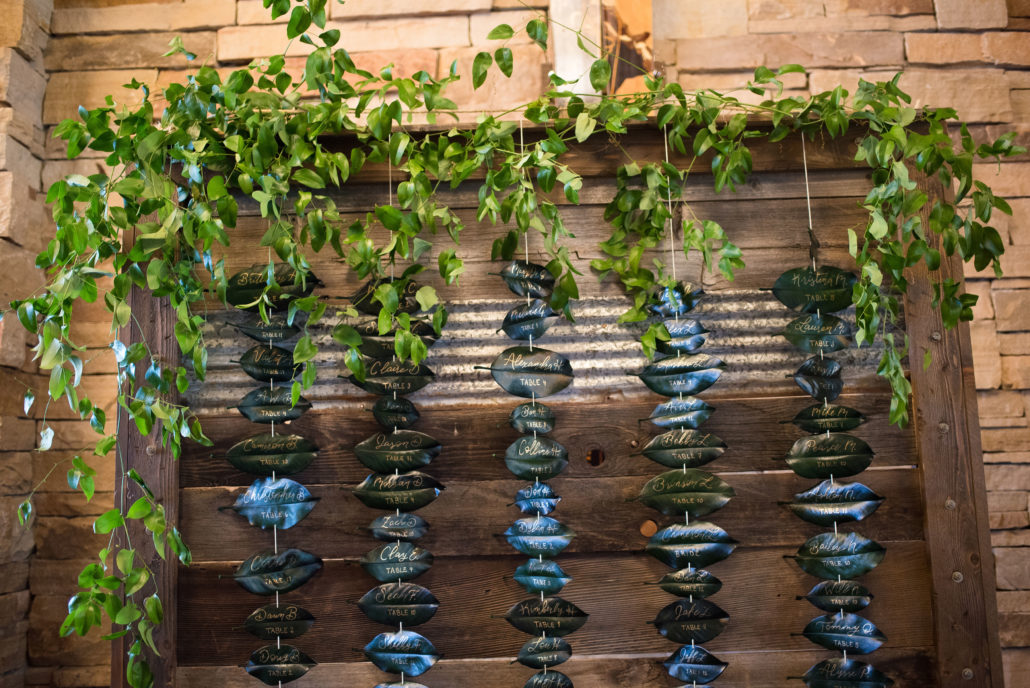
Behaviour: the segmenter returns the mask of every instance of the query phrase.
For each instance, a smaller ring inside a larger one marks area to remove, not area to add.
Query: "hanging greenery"
[[[63,400],[98,433],[96,444],[71,460],[66,479],[88,499],[93,496],[96,461],[125,461],[117,442],[119,425],[130,422],[145,436],[155,431],[177,459],[184,441],[209,442],[192,410],[172,399],[208,369],[201,307],[206,298],[243,299],[272,328],[271,310],[285,301],[287,322],[318,323],[328,304],[311,293],[310,254],[329,250],[370,285],[363,301],[377,312],[374,332],[340,324],[333,332],[357,383],[365,384],[368,340],[392,336],[395,355],[416,370],[447,318],[433,287],[409,288],[431,254],[446,285],[456,283],[465,268],[456,248],[464,224],[435,192],[476,179],[479,222],[504,223],[490,257],[511,260],[522,234],[540,233],[549,274],[509,275],[528,290],[538,280],[553,281],[547,307],[572,319],[579,278],[554,190],[576,204],[583,178],[562,159],[572,145],[597,137],[616,138],[633,125],[661,127],[672,150],[691,161],[685,165],[628,158],[619,171],[617,192],[606,212],[613,229],[592,266],[599,275],[616,274],[633,301],[621,320],[638,322],[675,282],[666,265],[645,253],[663,240],[671,210],[661,199],[679,200],[697,163],[709,165],[716,190],[734,189],[751,175],[751,140],[777,141],[797,132],[814,139],[860,131],[857,158],[872,170],[867,224],[848,232],[859,275],[850,297],[856,308],[856,343],[885,342],[880,371],[892,385],[891,421],[907,421],[909,388],[903,361],[909,344],[892,333],[909,268],[922,260],[933,275],[937,304],[947,327],[971,318],[975,298],[938,273],[942,255],[930,243],[939,234],[944,253],[1000,273],[1001,238],[990,224],[994,211],[1010,213],[1009,205],[971,175],[974,161],[1023,153],[1010,135],[977,144],[952,109],[913,108],[897,77],[884,83],[861,82],[853,98],[841,87],[806,98],[782,95],[781,77],[803,67],[758,68],[746,87],[765,99],[754,105],[712,90],[689,91],[649,74],[642,93],[589,97],[553,73],[547,91],[516,113],[536,127],[529,141],[516,145],[517,122],[484,114],[473,128],[423,130],[415,119],[440,126],[457,105],[446,97],[447,86],[460,78],[454,66],[442,79],[421,71],[407,77],[359,69],[326,23],[326,0],[264,0],[273,18],[289,14],[286,37],[312,46],[301,76],[291,74],[281,53],[225,75],[205,65],[163,90],[160,111],[148,86],[132,81],[141,103],[84,109],[55,129],[73,159],[88,149],[103,154],[108,173],[68,176],[47,190],[57,232],[36,262],[50,276],[45,288],[11,304],[11,316],[37,337],[36,360],[50,374],[48,403]],[[112,539],[80,576],[62,632],[84,634],[108,617],[117,629],[107,637],[130,636],[129,681],[134,686],[150,685],[143,652],[164,614],[144,555],[114,542],[129,520],[143,522],[159,554],[190,563],[190,551],[138,473],[121,468],[120,477],[138,483],[145,497],[97,517],[94,530]],[[118,367],[118,418],[112,421],[78,387],[86,360],[72,333],[76,303],[102,300],[122,338],[112,344]],[[230,243],[241,202],[253,203],[269,224],[261,243],[275,255],[254,270],[257,280],[244,286],[231,283],[219,254]],[[368,163],[390,164],[400,177],[395,202],[377,206],[360,220],[345,222],[332,196]],[[746,258],[720,225],[688,213],[682,222],[682,250],[698,250],[708,268],[731,278]],[[183,363],[158,359],[143,336],[128,297],[135,288],[167,301],[176,319],[174,330]],[[488,35],[498,46],[475,57],[471,78],[477,88],[494,66],[506,78],[514,72],[509,40],[522,33],[546,49],[549,23],[543,13],[522,27],[498,26]],[[240,412],[275,407],[287,416],[316,378],[316,344],[302,331],[289,364],[302,370],[287,396],[249,400]],[[588,80],[601,92],[612,74],[608,58],[581,36],[584,49],[595,54]],[[678,334],[658,322],[645,330],[641,344],[648,356]],[[913,180],[918,174],[936,178],[956,194],[931,198]],[[44,410],[39,449],[48,450],[55,439]],[[430,333],[410,315],[416,307],[433,313]],[[33,515],[31,496],[18,509],[23,523]],[[168,54],[194,58],[176,38]],[[327,143],[339,135],[349,137],[346,152]],[[346,307],[339,315],[357,316],[358,307]],[[704,409],[667,409],[671,413],[696,413]]]

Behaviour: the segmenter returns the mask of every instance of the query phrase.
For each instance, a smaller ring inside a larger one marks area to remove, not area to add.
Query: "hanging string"
[[[671,185],[667,186],[667,207],[669,215],[667,221],[669,224],[669,248],[672,276],[674,281],[677,281],[677,275],[675,235],[675,225],[673,221],[672,212]],[[663,125],[664,160],[667,165],[669,162],[669,152],[667,132],[667,125]],[[678,308],[675,317],[678,322]]]
[[[389,152],[387,156],[388,172],[388,205],[392,206],[393,202],[392,191],[392,161]],[[390,264],[390,278],[392,282],[395,277],[395,268],[394,261],[391,257]]]
[[[816,258],[816,250],[818,243],[814,234],[808,170],[807,163],[807,158],[804,133],[802,131],[801,142],[803,161],[803,169],[805,185],[807,216],[808,214],[808,230],[810,241],[810,255],[813,272],[817,271]]]

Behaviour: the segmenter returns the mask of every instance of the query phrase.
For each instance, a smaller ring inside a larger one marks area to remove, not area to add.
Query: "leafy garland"
[[[902,362],[910,343],[896,341],[888,328],[897,321],[908,268],[923,260],[934,274],[942,258],[927,240],[938,233],[945,253],[999,273],[1003,242],[989,223],[994,210],[1012,214],[1008,204],[972,175],[973,161],[1023,154],[1009,133],[988,144],[976,144],[962,123],[957,151],[945,125],[957,116],[952,109],[914,109],[895,78],[885,83],[861,82],[851,105],[842,87],[809,98],[781,97],[783,74],[805,71],[799,65],[758,69],[746,88],[766,98],[756,106],[712,90],[689,92],[656,76],[645,76],[646,92],[624,96],[579,94],[552,72],[549,90],[517,112],[544,132],[530,143],[516,142],[517,123],[484,114],[475,128],[413,133],[407,125],[415,112],[432,124],[458,108],[444,93],[458,77],[455,66],[440,80],[423,71],[406,78],[359,69],[339,43],[339,30],[326,30],[325,0],[263,0],[274,18],[290,13],[287,36],[313,46],[300,80],[287,72],[283,54],[257,61],[222,80],[215,68],[201,65],[187,81],[164,89],[166,105],[157,118],[150,90],[134,80],[128,87],[143,93],[139,107],[104,105],[61,123],[56,130],[72,159],[87,149],[105,154],[111,174],[72,175],[51,185],[47,195],[58,231],[36,262],[50,277],[41,292],[10,304],[20,323],[39,338],[35,350],[41,369],[50,371],[49,401],[62,399],[100,435],[89,459],[86,450],[72,459],[67,482],[91,500],[96,472],[88,462],[117,458],[122,488],[132,479],[145,495],[125,510],[113,509],[97,518],[93,529],[112,540],[83,571],[61,632],[84,634],[108,617],[118,629],[105,638],[129,636],[128,680],[133,687],[153,684],[143,646],[157,653],[152,634],[163,618],[163,601],[148,588],[154,576],[136,549],[114,544],[130,520],[142,521],[162,558],[167,550],[188,566],[191,552],[140,476],[125,467],[116,427],[129,418],[144,436],[160,427],[162,442],[178,459],[185,439],[210,445],[193,411],[168,399],[207,372],[207,352],[200,313],[211,290],[224,300],[227,275],[215,249],[229,246],[241,199],[253,201],[269,224],[261,243],[305,279],[310,269],[306,252],[329,248],[360,276],[381,280],[371,297],[383,305],[379,332],[395,331],[396,355],[419,362],[427,353],[398,304],[441,229],[457,245],[464,225],[436,192],[481,176],[477,220],[508,226],[494,241],[491,258],[512,258],[522,233],[540,232],[556,282],[551,305],[571,316],[570,302],[578,297],[577,272],[565,241],[571,236],[550,193],[560,185],[567,202],[576,203],[583,181],[561,158],[573,141],[625,134],[629,125],[656,121],[674,150],[693,159],[688,168],[629,159],[618,171],[617,192],[605,212],[613,230],[591,267],[602,277],[614,272],[633,301],[620,322],[643,321],[647,305],[675,281],[659,260],[645,261],[646,251],[659,245],[694,163],[709,153],[716,191],[746,183],[752,169],[748,139],[780,140],[794,132],[835,137],[862,126],[858,155],[872,170],[873,187],[864,202],[870,221],[848,235],[861,278],[854,289],[859,343],[886,342],[879,371],[892,385],[891,422],[906,423],[910,390]],[[114,330],[136,330],[134,344],[112,343],[118,366],[118,418],[112,431],[103,411],[78,389],[85,361],[71,334],[75,304],[99,299],[101,278],[113,280],[103,297]],[[389,163],[407,177],[397,186],[397,205],[382,205],[346,227],[327,189],[341,187],[367,163]],[[175,337],[189,369],[155,358],[127,301],[133,287],[167,300],[176,315]],[[740,250],[716,222],[694,217],[682,220],[683,251],[698,250],[708,268],[731,278],[744,265]],[[488,34],[500,47],[474,57],[472,82],[478,89],[493,66],[510,78],[514,62],[506,42],[521,32],[546,49],[549,23],[543,14],[518,30],[502,24]],[[324,315],[327,305],[313,296],[292,301],[288,318],[308,314],[294,358],[306,368],[293,396],[316,381],[316,348],[306,329]],[[937,305],[948,328],[971,317],[975,299],[946,278],[935,282]],[[360,378],[364,374],[357,331],[342,324],[332,334],[346,349],[345,363]],[[453,246],[436,250],[438,271],[448,285],[456,282],[465,268]],[[911,179],[913,172],[938,177],[945,188],[956,187],[955,199],[928,198]],[[599,52],[588,73],[592,86],[601,92],[611,76],[611,63]],[[669,333],[655,323],[640,338],[647,356]],[[278,290],[271,259],[260,312]],[[424,310],[439,304],[434,288],[422,287],[416,295]],[[334,149],[326,141],[343,134],[357,141],[348,154]],[[39,450],[49,450],[54,434],[44,416]],[[31,495],[18,509],[23,524],[32,517]],[[410,264],[396,280],[385,279],[399,260]],[[168,53],[194,58],[177,38]],[[377,246],[371,233],[382,226],[390,240]],[[441,305],[432,318],[438,332],[447,316]],[[748,115],[761,115],[767,123],[753,127]]]

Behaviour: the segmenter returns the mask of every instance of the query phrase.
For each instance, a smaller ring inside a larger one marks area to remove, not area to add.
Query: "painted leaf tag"
[[[350,382],[367,392],[378,395],[390,395],[395,392],[400,395],[404,395],[416,392],[432,382],[434,375],[433,371],[423,363],[415,364],[410,360],[403,361],[395,359],[376,359],[369,357],[362,357],[366,373],[365,382],[360,382],[352,375],[346,376]]]
[[[377,684],[375,688],[428,688],[428,687],[420,683],[409,681],[405,681],[401,682],[394,682]]]
[[[510,290],[517,295],[523,297],[527,296],[538,299],[548,298],[552,293],[555,281],[554,277],[546,267],[521,260],[514,260],[501,271],[500,275]]]
[[[517,603],[511,607],[504,617],[515,628],[525,633],[538,636],[545,633],[549,636],[563,637],[576,631],[585,624],[589,616],[574,604],[556,596],[542,598],[530,598]]]
[[[671,676],[689,684],[705,685],[711,682],[721,675],[728,665],[698,645],[684,645],[663,663]]]
[[[727,532],[715,524],[704,521],[696,521],[689,524],[673,524],[656,532],[649,540],[645,548],[647,553],[674,569],[697,567],[707,567],[728,557],[738,544]]]
[[[246,310],[258,310],[256,302],[268,283],[267,264],[255,264],[229,277],[227,281],[225,297],[228,304]],[[300,284],[295,283],[297,272],[289,263],[276,263],[273,268],[274,280],[279,286],[279,290],[270,290],[267,295],[273,310],[283,310],[287,308],[290,301],[310,295],[316,286],[323,284],[313,273],[308,273]]]
[[[406,630],[379,634],[363,648],[366,656],[379,670],[390,673],[403,673],[409,676],[419,676],[433,666],[438,661],[439,656],[433,644],[423,636],[415,632]]]
[[[278,434],[274,435],[266,433],[253,436],[243,440],[232,446],[226,453],[226,458],[237,469],[247,473],[270,476],[273,472],[279,475],[290,475],[302,471],[316,458],[318,447],[302,436],[294,434]]]
[[[275,478],[267,477],[256,480],[236,501],[231,507],[222,507],[222,509],[232,509],[246,518],[251,525],[259,526],[263,529],[275,526],[280,529],[289,529],[305,518],[311,511],[319,499],[315,497],[301,484],[288,478]]]
[[[707,420],[715,409],[705,401],[693,396],[685,396],[681,399],[674,398],[667,402],[657,405],[648,419],[656,426],[664,428],[681,428],[696,429]]]
[[[547,302],[540,299],[535,299],[529,303],[517,306],[509,311],[504,318],[501,328],[509,338],[516,340],[540,339],[559,318],[559,314],[551,308]]]
[[[702,289],[685,282],[682,282],[671,288],[665,287],[658,287],[654,295],[654,301],[648,307],[652,314],[665,318],[672,318],[677,315],[682,316],[694,309],[706,293]]]
[[[268,551],[256,554],[241,563],[233,575],[234,579],[249,592],[260,595],[272,595],[277,592],[284,593],[296,589],[305,583],[321,569],[323,564],[322,560],[317,556],[299,549],[291,548],[278,553]]]
[[[392,283],[394,280],[388,278],[379,280],[370,280],[366,282],[353,294],[349,298],[358,311],[367,315],[378,316],[382,308],[381,302],[374,299],[374,295],[379,286]],[[416,295],[421,285],[408,279],[398,296],[398,306],[395,312],[412,314],[420,310]]]
[[[557,496],[549,484],[542,482],[537,482],[517,491],[515,505],[524,513],[546,515],[554,511],[562,497]]]
[[[246,394],[236,406],[228,408],[237,408],[243,416],[253,423],[283,423],[295,420],[311,409],[312,403],[303,397],[299,398],[296,405],[291,405],[291,389],[287,387],[277,387],[271,388],[266,386],[257,388]]]
[[[423,517],[410,513],[384,515],[377,518],[372,522],[370,529],[375,539],[392,542],[398,541],[411,542],[423,537],[427,532],[428,524]]]
[[[367,506],[371,508],[408,511],[413,511],[425,506],[435,500],[445,487],[430,475],[416,471],[399,475],[375,473],[371,474],[353,490],[354,495]]]
[[[519,438],[508,447],[505,454],[505,463],[510,472],[522,479],[531,480],[536,479],[547,480],[560,474],[568,464],[568,457],[567,450],[558,442],[547,437],[535,437],[526,435]]]
[[[735,494],[733,488],[720,478],[708,472],[689,468],[685,471],[681,470],[668,471],[651,479],[642,489],[639,499],[642,503],[667,515],[677,515],[688,513],[693,518],[699,518],[723,507]]]
[[[271,686],[277,686],[281,683],[288,683],[301,677],[316,665],[315,661],[298,649],[289,645],[266,645],[253,652],[248,663],[245,667],[248,674]]]
[[[290,639],[299,637],[308,631],[314,623],[315,619],[310,612],[296,605],[288,604],[277,605],[269,604],[258,609],[250,614],[244,623],[244,628],[250,633],[263,640],[274,640],[278,637]]]
[[[843,381],[840,376],[841,372],[841,367],[840,363],[828,357],[820,358],[814,356],[805,361],[794,374],[794,381],[805,393],[820,401],[829,402],[835,400],[840,394],[843,388]]]
[[[802,570],[816,577],[826,579],[851,579],[860,577],[875,568],[884,559],[885,547],[857,533],[822,533],[809,539],[798,550],[794,558]]]
[[[818,617],[807,624],[803,632],[804,636],[814,643],[828,649],[857,654],[868,654],[879,648],[888,638],[870,621],[855,614],[839,612]]]
[[[725,363],[718,358],[707,354],[692,354],[680,356],[671,356],[655,361],[646,367],[637,375],[647,387],[656,393],[671,397],[696,394],[710,387],[717,381],[725,367]]]
[[[722,588],[722,582],[707,570],[694,568],[685,568],[667,574],[660,579],[658,584],[665,592],[684,598],[692,597],[701,599],[715,594]]]
[[[873,513],[885,500],[862,483],[843,483],[826,480],[809,490],[795,495],[795,501],[787,506],[797,515],[808,522],[823,526],[832,526],[834,522],[840,523],[859,521]]]
[[[389,582],[380,585],[367,592],[357,603],[362,612],[370,619],[376,622],[393,626],[402,623],[407,626],[415,626],[425,623],[434,616],[439,606],[439,602],[429,590],[417,584],[402,582]]]
[[[667,320],[663,322],[670,336],[669,340],[656,340],[655,344],[658,351],[665,354],[674,355],[678,353],[694,353],[704,345],[708,331],[697,319],[686,318],[677,320]]]
[[[529,594],[543,592],[546,596],[557,593],[572,580],[555,561],[548,559],[533,558],[518,567],[515,572],[514,580],[524,587]]]
[[[840,612],[851,613],[859,611],[869,605],[873,596],[866,587],[855,581],[846,580],[823,581],[815,585],[802,599],[806,599],[819,609],[831,613]]]
[[[659,612],[653,623],[661,634],[674,642],[703,644],[721,634],[728,624],[729,615],[718,606],[704,599],[680,599],[668,605]]]
[[[713,434],[691,429],[674,429],[652,438],[640,452],[649,459],[667,467],[680,467],[695,468],[706,464],[718,458],[724,453],[727,446],[723,440]]]
[[[811,667],[802,677],[808,688],[888,688],[893,685],[894,681],[871,665],[857,660],[837,657],[824,660]]]
[[[865,470],[871,463],[874,453],[865,441],[857,437],[844,433],[832,433],[805,437],[796,441],[788,453],[786,460],[790,468],[798,475],[805,478],[816,479],[839,478],[853,476]]]
[[[786,327],[782,334],[789,342],[802,351],[808,353],[817,353],[821,350],[825,353],[830,353],[844,349],[851,345],[851,328],[846,322],[835,316],[827,314],[805,314],[791,321]]]
[[[846,432],[854,429],[866,422],[866,418],[860,411],[844,406],[818,403],[808,407],[797,413],[791,422],[804,431],[812,433],[835,432]]]
[[[530,677],[524,685],[524,688],[574,688],[573,683],[569,677],[558,671],[547,670],[539,672]]]
[[[832,313],[848,307],[852,302],[852,290],[857,278],[853,273],[831,266],[820,266],[814,271],[809,267],[797,268],[784,272],[776,281],[773,288],[773,295],[789,309],[806,313],[815,313],[818,309],[825,313]]]
[[[568,546],[575,535],[573,531],[555,519],[543,516],[516,520],[506,531],[505,535],[509,544],[518,551],[532,557],[543,557],[550,558],[558,555]]]
[[[294,363],[293,351],[279,346],[256,345],[243,354],[239,362],[243,370],[251,377],[262,382],[284,382],[292,380],[299,370],[299,366]]]
[[[510,425],[518,432],[525,434],[537,433],[542,434],[550,433],[553,429],[555,424],[555,416],[553,411],[542,403],[526,402],[514,408],[509,417]]]
[[[380,582],[414,579],[430,568],[433,562],[433,555],[428,551],[409,542],[396,542],[385,544],[372,550],[362,557],[360,564],[367,573]]]
[[[406,429],[413,425],[419,419],[420,415],[414,404],[404,397],[393,398],[389,396],[381,396],[372,407],[372,412],[375,419],[380,425],[388,429]]]
[[[402,472],[427,465],[441,452],[441,444],[429,435],[411,430],[399,430],[391,433],[376,433],[355,446],[352,450],[364,466],[379,473],[388,473],[397,470]]]
[[[250,316],[246,323],[233,325],[238,331],[254,340],[267,344],[284,342],[299,334],[300,328],[295,325],[289,324],[284,316],[278,315],[271,315],[267,324],[258,316]]]
[[[362,341],[361,350],[363,354],[373,358],[382,359],[387,359],[395,356],[395,336],[396,330],[391,330],[384,335],[379,334],[378,320],[371,320],[356,324],[354,328],[361,337]],[[438,336],[430,323],[419,319],[411,319],[410,324],[410,330],[412,334],[420,339],[427,348],[432,347],[438,340]]]
[[[527,347],[518,346],[506,349],[497,357],[489,368],[496,383],[510,394],[525,398],[540,398],[556,394],[570,385],[573,379],[573,370],[567,358],[561,354],[537,347],[531,350]]]
[[[517,659],[522,665],[535,669],[542,669],[546,667],[552,667],[562,664],[572,656],[572,649],[570,643],[565,638],[548,636],[533,638],[526,642],[520,650]]]

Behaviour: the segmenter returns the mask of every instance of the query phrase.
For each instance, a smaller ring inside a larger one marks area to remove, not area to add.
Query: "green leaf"
[[[210,200],[216,200],[226,195],[227,191],[225,186],[224,179],[221,175],[216,175],[209,180],[207,186],[207,195]]]
[[[156,593],[144,599],[144,606],[147,617],[153,624],[158,625],[162,623],[163,619],[163,605]]]
[[[118,568],[123,574],[127,574],[132,570],[135,557],[135,549],[123,549],[118,552],[116,556],[116,564]]]
[[[52,445],[54,437],[54,430],[50,427],[45,425],[40,434],[40,441],[38,451],[48,451]]]
[[[98,534],[108,534],[113,530],[124,525],[124,519],[119,510],[115,508],[104,513],[95,520],[93,528],[94,532]]]
[[[477,89],[485,82],[489,68],[493,61],[490,53],[481,51],[474,57],[472,72],[473,81],[472,81],[474,89]]]
[[[308,9],[302,6],[296,6],[291,13],[287,28],[287,37],[291,39],[295,38],[305,32],[311,24],[311,14]]]
[[[579,114],[576,120],[575,131],[575,138],[581,143],[586,141],[593,132],[596,125],[596,120],[584,111]]]
[[[547,20],[538,18],[530,21],[526,27],[527,35],[542,49],[547,50],[548,30]]]
[[[309,335],[305,335],[298,340],[294,350],[294,360],[295,364],[303,363],[312,360],[318,352],[318,348],[314,344]]]
[[[30,390],[26,390],[26,391],[23,397],[23,413],[27,416],[33,404],[35,398],[34,393]]]
[[[511,78],[513,71],[513,55],[511,49],[506,47],[503,47],[496,50],[494,54],[494,60],[503,74],[507,77]]]
[[[325,182],[319,174],[312,170],[305,168],[297,168],[292,171],[291,179],[310,188],[320,189],[325,187]]]
[[[399,231],[403,218],[402,212],[394,206],[386,205],[384,206],[377,206],[375,209],[375,214],[382,224],[391,231]]]
[[[134,519],[142,519],[149,515],[152,511],[152,506],[146,497],[141,497],[132,504],[126,515],[127,518]]]
[[[416,299],[422,311],[428,311],[438,303],[438,297],[435,289],[431,286],[426,285],[419,288],[416,294]]]
[[[501,24],[494,27],[487,35],[487,39],[492,40],[503,40],[512,38],[514,34],[513,28],[507,24]]]
[[[608,86],[611,75],[611,66],[606,59],[598,59],[593,62],[589,71],[589,79],[592,87],[599,93],[603,93]]]
[[[121,625],[127,625],[132,623],[138,619],[142,614],[133,602],[127,602],[117,614],[113,620],[114,623]]]

